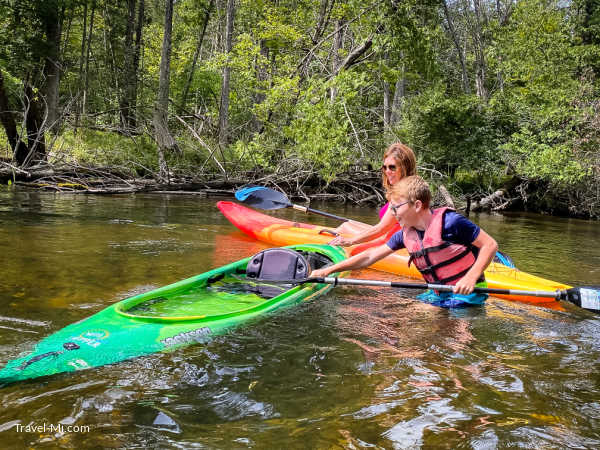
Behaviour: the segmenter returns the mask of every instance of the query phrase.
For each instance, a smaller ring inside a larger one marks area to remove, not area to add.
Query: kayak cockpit
[[[319,290],[323,286],[273,283],[269,280],[295,280],[306,278],[312,270],[331,263],[331,258],[321,253],[278,248],[265,250],[236,264],[227,266],[164,288],[131,298],[115,305],[115,309],[118,314],[134,319],[152,321],[203,321],[223,319],[259,311],[302,290]]]

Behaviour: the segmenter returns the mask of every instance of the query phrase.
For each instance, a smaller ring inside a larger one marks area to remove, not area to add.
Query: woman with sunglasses
[[[341,234],[354,234],[355,236],[351,238],[346,238],[340,235],[328,243],[331,245],[350,246],[370,241],[380,236],[389,235],[398,230],[399,226],[390,209],[389,208],[389,202],[383,206],[379,212],[380,221],[373,226],[359,222],[351,221],[345,222],[334,231]],[[408,176],[416,175],[416,158],[413,150],[409,147],[399,142],[390,145],[386,151],[383,158],[382,173],[382,183],[387,193],[391,190],[392,186],[402,179]]]

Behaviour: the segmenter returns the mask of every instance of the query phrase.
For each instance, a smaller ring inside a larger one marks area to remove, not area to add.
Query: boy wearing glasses
[[[483,230],[461,215],[447,208],[430,209],[431,194],[427,184],[420,176],[409,176],[401,180],[393,186],[389,195],[391,211],[402,228],[391,237],[386,244],[370,249],[332,266],[313,271],[310,277],[324,277],[334,272],[364,268],[402,248],[407,248],[410,255],[409,264],[414,263],[428,283],[454,285],[453,292],[436,293],[431,290],[417,297],[442,307],[452,307],[483,304],[488,295],[472,293],[475,286],[486,287],[484,271],[493,259],[498,247],[496,241]]]

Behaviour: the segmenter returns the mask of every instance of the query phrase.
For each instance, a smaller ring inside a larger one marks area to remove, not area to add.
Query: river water
[[[136,447],[185,448],[596,448],[600,447],[600,317],[570,305],[558,310],[492,298],[482,307],[448,311],[414,300],[414,292],[369,288],[337,288],[322,297],[247,324],[207,343],[84,371],[36,379],[0,388],[0,434],[3,448],[113,448]],[[183,195],[84,196],[3,190],[0,199],[0,365],[30,349],[38,340],[123,298],[194,275],[267,248],[236,231],[215,208],[215,200]],[[600,277],[600,229],[598,223],[525,214],[472,216],[493,236],[522,270],[574,285],[597,284]],[[375,210],[320,204],[321,209],[372,223]],[[272,212],[281,217],[323,224],[324,220],[288,210]],[[371,270],[352,275],[392,280],[392,276]]]

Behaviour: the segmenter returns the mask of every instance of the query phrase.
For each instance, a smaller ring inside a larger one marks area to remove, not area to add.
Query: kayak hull
[[[0,372],[0,384],[6,384],[26,379],[101,366],[152,353],[171,350],[191,344],[205,342],[213,336],[222,334],[231,328],[280,308],[308,300],[322,294],[333,286],[325,284],[309,284],[291,287],[280,294],[266,299],[254,294],[222,293],[211,284],[215,279],[244,271],[250,257],[173,284],[123,300],[108,307],[88,318],[68,326],[40,341],[31,352],[25,356],[9,361]],[[290,247],[307,252],[316,252],[335,262],[345,259],[345,253],[336,247],[307,244]],[[147,311],[161,307],[159,316]],[[211,304],[205,303],[210,296]],[[206,293],[210,289],[210,295]]]
[[[314,243],[325,244],[333,238],[332,230],[326,227],[295,222],[269,216],[236,203],[224,201],[219,201],[217,206],[226,218],[235,226],[248,235],[263,242],[277,246],[305,243]],[[567,285],[539,277],[493,261],[485,272],[488,287],[492,288],[539,291],[553,291],[559,289],[567,289],[571,287]],[[403,249],[373,264],[370,268],[411,278],[422,279],[420,272],[412,265],[408,266],[409,257],[407,251]],[[542,303],[546,306],[552,303],[556,304],[556,300],[545,297],[506,295],[493,294],[496,297],[528,303]],[[370,243],[345,248],[347,257],[351,256],[387,241],[381,238]]]

